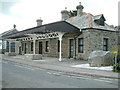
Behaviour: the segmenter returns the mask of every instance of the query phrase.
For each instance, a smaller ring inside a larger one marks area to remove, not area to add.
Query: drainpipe
[[[76,58],[76,37],[74,38],[75,42],[75,60]]]
[[[11,42],[9,40],[9,53],[11,53]]]

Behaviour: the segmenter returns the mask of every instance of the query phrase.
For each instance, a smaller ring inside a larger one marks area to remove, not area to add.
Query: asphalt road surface
[[[5,88],[118,88],[118,80],[114,79],[100,78],[89,76],[80,75],[66,74],[62,72],[56,72],[52,71],[44,70],[37,68],[29,66],[22,65],[7,61],[2,61],[0,64],[2,63],[2,87]]]

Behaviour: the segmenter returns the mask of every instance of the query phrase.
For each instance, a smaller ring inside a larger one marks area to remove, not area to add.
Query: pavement
[[[61,62],[57,60],[59,59],[57,58],[45,57],[44,56],[42,60],[26,60],[24,59],[24,55],[10,56],[5,55],[1,55],[2,60],[8,61],[23,65],[27,65],[38,68],[42,69],[55,71],[59,72],[63,72],[67,74],[76,75],[76,74],[79,75],[84,75],[98,77],[110,78],[115,79],[120,79],[119,74],[111,71],[101,70],[97,70],[85,68],[76,68],[71,66],[81,64],[87,64],[88,62],[89,61],[80,60],[76,60],[63,58]]]

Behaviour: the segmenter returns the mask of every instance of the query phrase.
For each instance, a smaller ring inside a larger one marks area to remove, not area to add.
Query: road
[[[3,61],[1,62],[2,64],[2,87],[5,88],[118,88],[118,80],[114,79],[100,78],[89,76],[80,75],[76,75],[70,74],[71,75],[61,72],[56,72],[52,71],[44,70],[37,68],[29,66],[22,65],[7,61]]]

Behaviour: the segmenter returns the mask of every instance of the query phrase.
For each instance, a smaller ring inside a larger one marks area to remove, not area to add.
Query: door
[[[73,58],[74,54],[74,40],[72,39],[70,39],[70,58]]]
[[[27,44],[25,42],[25,53],[24,51],[25,55],[27,51]]]
[[[42,42],[39,42],[39,54],[42,54]]]
[[[22,54],[22,50],[20,46],[19,48],[19,54],[21,55]]]

